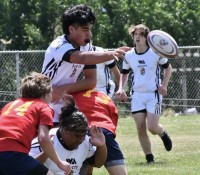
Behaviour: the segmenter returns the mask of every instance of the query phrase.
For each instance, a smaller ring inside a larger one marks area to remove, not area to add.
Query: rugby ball
[[[151,49],[160,56],[163,57],[173,58],[177,57],[178,53],[178,46],[175,40],[172,36],[165,32],[160,30],[154,30],[150,32],[147,37],[147,41]]]

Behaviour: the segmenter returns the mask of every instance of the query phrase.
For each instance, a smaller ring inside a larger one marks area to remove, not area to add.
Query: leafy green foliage
[[[11,44],[7,45],[7,49],[12,50],[41,49],[46,49],[49,44],[54,38],[62,33],[59,20],[61,13],[69,6],[83,3],[87,4],[93,8],[97,16],[97,20],[93,30],[94,40],[94,44],[104,47],[111,48],[118,47],[124,45],[132,46],[132,41],[129,36],[127,30],[130,25],[133,24],[145,23],[152,30],[159,29],[167,32],[173,36],[179,45],[199,45],[200,41],[200,32],[196,26],[200,26],[200,5],[199,0],[156,0],[152,1],[146,0],[117,0],[119,1],[111,0],[87,0],[89,1],[81,0],[42,0],[1,0],[0,5],[0,11],[2,15],[0,21],[0,39],[8,40],[12,40]]]

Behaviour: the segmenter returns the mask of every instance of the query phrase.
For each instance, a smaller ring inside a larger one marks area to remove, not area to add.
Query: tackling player
[[[90,126],[95,125],[102,128],[102,130],[106,140],[107,152],[107,157],[104,165],[110,175],[117,175],[115,174],[123,175],[127,175],[127,174],[124,157],[122,152],[120,149],[119,145],[115,139],[116,137],[116,131],[118,120],[118,111],[114,103],[105,93],[98,91],[93,90],[89,90],[87,91],[79,92],[72,94],[76,101],[76,103],[80,111],[84,113],[87,118],[89,125]],[[91,166],[87,172],[87,175],[91,175],[92,173],[92,168]]]
[[[68,96],[65,102],[66,106],[62,107],[62,111],[59,117],[59,128],[55,128],[49,131],[51,135],[54,147],[61,160],[66,161],[71,165],[72,170],[71,174],[75,175],[79,175],[81,166],[85,160],[91,163],[96,167],[101,167],[104,163],[107,155],[107,151],[105,143],[105,138],[100,128],[93,125],[90,128],[91,137],[88,137],[86,134],[88,130],[88,123],[86,118],[83,113],[79,111],[75,104],[74,98],[72,96]],[[54,162],[53,162],[43,153],[41,148],[38,142],[37,138],[32,141],[32,148],[29,154],[34,157],[38,159],[42,163],[43,163],[56,175],[64,175],[64,172],[56,166]]]
[[[52,93],[52,88],[50,80],[47,76],[34,72],[29,75],[25,76],[21,81],[20,92],[21,97],[11,102],[4,106],[1,112],[0,119],[0,174],[7,175],[33,175],[37,174],[42,175],[54,175],[45,166],[41,164],[32,157],[28,155],[31,147],[31,142],[37,135],[41,146],[47,156],[61,169],[68,174],[71,172],[71,168],[69,164],[65,161],[61,161],[54,149],[49,137],[49,128],[53,126],[52,117],[53,119],[53,109],[47,104],[51,101]]]

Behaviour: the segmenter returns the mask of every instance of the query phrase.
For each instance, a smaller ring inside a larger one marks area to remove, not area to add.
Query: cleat
[[[148,165],[153,164],[156,162],[154,162],[154,158],[153,154],[147,154],[146,156],[147,164],[150,164]]]
[[[162,140],[166,150],[169,151],[172,149],[172,142],[170,138],[166,132],[165,131],[161,137]]]

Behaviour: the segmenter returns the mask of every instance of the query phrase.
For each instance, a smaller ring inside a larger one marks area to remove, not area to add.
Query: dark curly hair
[[[90,24],[94,24],[96,19],[96,18],[90,7],[86,5],[82,4],[80,5],[78,5],[71,7],[64,12],[61,17],[61,18],[63,33],[68,35],[69,33],[69,26],[75,24],[77,24],[81,26],[87,25],[88,23]]]
[[[77,107],[74,99],[73,96],[70,95],[66,98],[68,99],[64,102],[66,103],[64,107],[61,108],[61,113],[59,117],[59,123],[60,127],[66,130],[68,130],[74,132],[83,132],[83,133],[87,132],[88,128],[88,122],[85,116],[81,111],[80,113]]]

